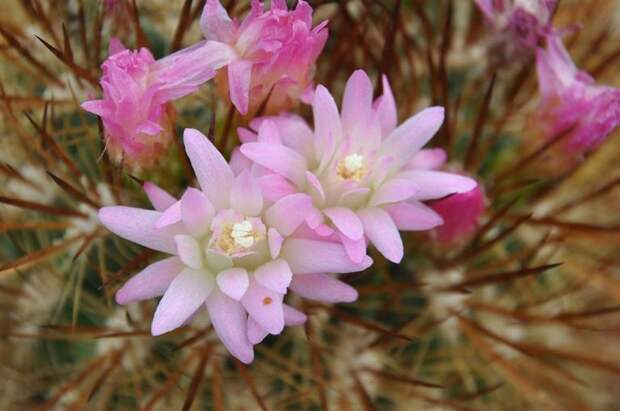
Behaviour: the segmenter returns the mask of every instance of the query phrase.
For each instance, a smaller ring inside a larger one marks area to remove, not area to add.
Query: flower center
[[[365,164],[364,158],[362,155],[354,153],[348,155],[342,160],[338,163],[337,168],[337,175],[341,178],[345,180],[351,180],[360,181],[367,173],[367,168]]]
[[[228,254],[232,254],[244,251],[252,247],[258,239],[259,235],[254,229],[252,222],[246,219],[239,223],[230,224],[226,225],[222,233],[217,240],[216,243],[217,248]]]

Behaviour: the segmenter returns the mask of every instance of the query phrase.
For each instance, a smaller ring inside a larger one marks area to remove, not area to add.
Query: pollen
[[[342,160],[338,163],[337,170],[337,174],[341,179],[346,180],[351,180],[360,181],[367,173],[367,169],[364,158],[362,155],[354,153],[348,155]]]
[[[268,305],[272,303],[272,299],[269,297],[265,297],[263,300],[263,305]]]
[[[237,223],[232,226],[231,235],[235,246],[246,249],[252,247],[255,241],[253,228],[251,222],[245,219],[242,223]]]

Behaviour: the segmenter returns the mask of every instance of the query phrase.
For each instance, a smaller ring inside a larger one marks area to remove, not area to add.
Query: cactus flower
[[[244,115],[255,110],[269,97],[267,112],[277,112],[289,107],[311,89],[314,64],[325,44],[327,37],[326,21],[312,28],[312,9],[307,2],[300,0],[294,10],[289,11],[285,0],[273,0],[270,10],[264,11],[262,1],[252,0],[250,12],[241,23],[232,20],[218,0],[207,0],[201,19],[201,28],[206,40],[217,42],[224,48],[231,50],[234,56],[229,63],[225,72],[218,73],[216,80],[224,98],[229,95],[231,101],[240,113]]]
[[[126,304],[163,295],[154,315],[151,330],[153,335],[160,335],[180,327],[196,312],[206,307],[216,333],[233,356],[248,364],[253,358],[253,346],[268,334],[280,334],[285,326],[303,323],[305,316],[282,302],[290,285],[301,295],[325,301],[352,301],[358,296],[351,287],[323,273],[340,273],[357,271],[367,268],[372,262],[368,256],[358,263],[351,262],[341,244],[301,237],[295,234],[312,208],[311,197],[302,193],[291,194],[273,202],[264,199],[257,181],[247,172],[236,176],[216,148],[198,130],[186,129],[184,135],[185,148],[201,188],[188,188],[178,201],[166,192],[147,182],[144,188],[155,209],[151,210],[120,206],[102,208],[99,213],[100,222],[112,232],[126,239],[172,256],[152,264],[130,279],[116,294],[117,303]]]
[[[564,46],[560,37],[555,34],[549,34],[546,49],[537,49],[537,71],[541,100],[539,106],[530,118],[531,139],[537,139],[536,143],[540,145],[541,141],[549,141],[555,138],[562,139],[549,150],[550,164],[560,169],[577,161],[585,154],[600,145],[620,124],[620,89],[602,85],[597,85],[591,76],[577,68]]]
[[[443,124],[444,108],[434,107],[423,110],[398,127],[396,107],[387,78],[383,79],[384,94],[373,102],[373,87],[365,71],[357,70],[346,83],[341,113],[327,89],[321,85],[317,87],[312,104],[314,119],[314,131],[299,117],[289,115],[260,119],[251,123],[259,133],[241,129],[242,146],[236,156],[243,155],[257,165],[254,169],[265,192],[275,197],[289,193],[304,192],[312,198],[314,211],[305,221],[319,235],[329,238],[338,237],[354,262],[364,259],[367,242],[372,243],[389,261],[400,262],[404,252],[399,230],[427,230],[442,224],[442,218],[423,202],[430,200],[439,199],[451,194],[470,191],[477,185],[474,180],[458,175],[429,169],[427,164],[441,161],[436,151],[421,150]]]
[[[214,69],[227,60],[226,51],[207,43],[202,43],[195,46],[178,52],[156,61],[148,49],[128,50],[118,40],[113,39],[110,44],[110,55],[102,65],[103,73],[100,82],[103,92],[103,99],[87,101],[81,105],[84,109],[102,118],[105,136],[106,148],[115,160],[123,159],[128,165],[147,166],[164,153],[172,139],[172,124],[174,112],[170,102],[197,90],[201,84],[215,76]]]
[[[505,62],[509,62],[515,59],[531,56],[538,44],[544,39],[544,35],[549,31],[550,21],[557,2],[556,0],[475,0],[478,7],[482,12],[495,35],[492,40],[492,56],[499,57]]]

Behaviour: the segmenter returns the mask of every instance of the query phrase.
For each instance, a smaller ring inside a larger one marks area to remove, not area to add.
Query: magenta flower
[[[288,11],[285,0],[273,0],[271,10],[263,11],[263,4],[257,0],[252,0],[250,12],[241,23],[231,20],[219,0],[207,0],[201,19],[201,28],[206,39],[215,41],[233,52],[234,56],[228,65],[226,73],[218,74],[217,80],[223,95],[229,95],[232,102],[239,112],[244,115],[258,107],[269,96],[268,112],[276,112],[288,107],[303,96],[312,86],[311,80],[314,64],[325,44],[327,37],[326,21],[312,29],[312,9],[305,1],[300,0],[294,10]]]
[[[362,261],[368,240],[390,261],[400,262],[403,256],[403,244],[398,230],[427,230],[442,224],[442,218],[422,202],[472,190],[476,185],[476,181],[457,175],[428,169],[427,165],[441,161],[444,154],[420,149],[432,138],[444,120],[444,108],[434,107],[424,110],[397,127],[396,106],[387,79],[383,79],[384,94],[372,103],[373,90],[371,82],[365,72],[359,70],[352,75],[346,84],[341,113],[326,87],[318,86],[312,103],[315,127],[313,132],[300,117],[289,115],[261,119],[251,124],[259,130],[256,136],[250,130],[240,130],[243,143],[234,161],[240,167],[245,159],[239,157],[243,155],[257,164],[255,169],[264,192],[274,197],[302,191],[311,196],[315,210],[305,221],[317,234],[326,238],[336,238],[341,241],[353,261]]]
[[[102,208],[99,213],[100,220],[111,231],[124,238],[147,247],[173,255],[149,266],[129,280],[116,294],[117,303],[126,304],[163,295],[155,313],[151,329],[153,335],[159,335],[180,327],[196,312],[206,306],[214,328],[222,342],[235,357],[248,364],[253,358],[253,345],[261,341],[268,333],[280,334],[285,326],[303,323],[305,316],[282,302],[289,287],[304,296],[325,301],[354,301],[358,295],[351,287],[323,273],[342,273],[363,270],[373,262],[366,256],[358,263],[351,262],[341,244],[304,237],[298,232],[307,215],[312,211],[312,202],[307,194],[295,193],[271,202],[263,198],[258,182],[247,172],[235,176],[217,149],[198,130],[186,129],[184,135],[185,148],[202,190],[189,187],[179,201],[149,182],[144,187],[154,207],[155,211],[119,206]]]
[[[455,194],[443,199],[436,201],[430,207],[442,217],[444,224],[436,228],[434,233],[438,243],[447,246],[451,246],[471,236],[477,228],[480,220],[485,211],[484,195],[479,185],[472,190],[467,192]]]
[[[508,61],[526,56],[530,56],[549,30],[551,18],[556,6],[557,0],[474,0],[494,32],[493,43],[493,49],[500,49],[502,57]]]
[[[541,138],[548,141],[554,138],[561,138],[559,145],[560,153],[554,157],[557,163],[568,164],[579,159],[583,155],[600,145],[605,139],[620,123],[620,90],[612,87],[597,85],[592,77],[576,67],[558,35],[550,34],[547,38],[547,48],[537,50],[537,70],[541,99],[540,105],[531,118],[530,124],[535,138]]]
[[[148,49],[144,48],[136,51],[128,50],[118,40],[113,39],[110,44],[110,55],[102,65],[103,74],[100,83],[103,90],[103,99],[84,102],[81,106],[86,110],[101,117],[105,129],[106,148],[114,158],[125,160],[128,164],[141,166],[148,165],[164,153],[172,138],[173,109],[168,103],[197,90],[200,85],[215,75],[214,69],[229,59],[224,52],[207,42],[178,52],[156,61]]]

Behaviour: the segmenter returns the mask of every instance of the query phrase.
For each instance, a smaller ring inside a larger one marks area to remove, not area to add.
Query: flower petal
[[[256,345],[263,341],[265,337],[269,334],[263,327],[250,316],[248,316],[247,325],[247,336],[250,343]]]
[[[365,234],[378,250],[389,260],[393,262],[398,263],[402,260],[404,252],[403,243],[397,228],[394,222],[386,211],[380,208],[369,208],[358,211],[358,214],[363,222]]]
[[[360,264],[352,262],[341,244],[313,240],[299,239],[287,239],[283,245],[281,255],[289,264],[291,271],[295,274],[306,274],[320,272],[325,272],[344,273],[362,271],[369,267],[372,263],[372,259],[366,255]]]
[[[394,130],[384,141],[382,148],[382,154],[395,156],[401,160],[395,162],[394,166],[399,167],[404,163],[409,161],[415,153],[425,145],[434,135],[440,128],[444,119],[444,107],[430,107],[420,112],[409,119]]]
[[[207,298],[206,303],[210,318],[215,331],[222,342],[232,355],[244,363],[248,364],[252,362],[254,357],[253,348],[247,337],[246,327],[247,319],[247,314],[241,303],[237,302],[218,290],[214,290],[212,294]]]
[[[249,277],[247,271],[242,268],[230,268],[219,273],[216,278],[217,285],[222,292],[235,300],[239,301],[243,295],[247,290],[249,286]]]
[[[347,237],[352,240],[359,240],[364,235],[362,224],[358,216],[351,210],[347,208],[337,207],[332,208],[327,208],[322,211],[331,221],[338,230]]]
[[[366,122],[370,119],[373,93],[373,86],[367,74],[362,70],[356,70],[350,77],[347,82],[345,88],[342,105],[342,112],[341,117],[343,130],[348,138],[358,138],[366,134],[362,132],[366,126]]]
[[[423,201],[442,198],[450,194],[467,192],[472,190],[477,186],[477,182],[473,179],[461,175],[444,172],[427,170],[411,170],[398,174],[414,182],[418,189],[412,198]]]
[[[251,278],[249,287],[244,296],[242,297],[241,302],[252,318],[266,330],[272,334],[280,334],[284,326],[284,321],[282,305],[283,295],[268,289],[262,286],[255,280]]]
[[[213,283],[210,279],[210,274],[202,271],[186,268],[174,279],[166,291],[155,312],[151,328],[151,333],[156,336],[173,330],[181,326],[204,302],[213,288]]]
[[[307,320],[307,316],[303,313],[290,306],[286,304],[283,304],[283,308],[285,325],[290,326],[296,326],[304,324]]]
[[[240,59],[234,61],[228,65],[228,78],[230,94],[230,99],[233,104],[242,115],[248,114],[252,68],[252,62],[247,60]]]
[[[368,206],[373,207],[386,204],[395,203],[409,199],[416,193],[417,189],[415,182],[407,179],[397,178],[393,178],[382,184],[375,192],[369,202]]]
[[[240,149],[244,155],[256,163],[283,176],[288,179],[299,187],[303,187],[305,183],[305,173],[307,169],[307,165],[305,159],[300,155],[294,151],[282,145],[256,142],[243,144]]]
[[[254,272],[254,277],[259,284],[281,294],[286,294],[287,288],[291,281],[293,275],[286,261],[278,259],[266,263],[257,268]]]
[[[202,256],[202,252],[198,243],[192,236],[180,234],[173,237],[176,245],[179,258],[188,266],[197,270],[203,266]]]
[[[306,217],[313,211],[312,200],[308,195],[301,193],[297,193],[281,198],[266,211],[264,220],[267,225],[276,229],[281,235],[285,237],[291,234],[303,223]]]
[[[116,293],[115,297],[118,304],[124,305],[135,302],[145,300],[163,295],[166,290],[175,277],[183,270],[184,264],[176,257],[170,257],[165,259],[151,264],[129,279]]]
[[[283,238],[275,228],[269,228],[267,233],[269,249],[271,258],[275,259],[279,256],[283,242]]]
[[[336,145],[343,141],[343,134],[341,121],[337,106],[333,98],[327,89],[323,85],[318,85],[316,90],[312,104],[315,129],[315,152],[317,155],[315,159],[319,162],[319,172],[325,167],[333,155]]]
[[[396,128],[397,122],[397,112],[396,103],[387,77],[384,74],[382,77],[383,95],[375,101],[374,106],[376,112],[378,116],[381,127],[381,133],[383,137],[387,136]]]
[[[358,299],[358,293],[355,289],[343,282],[326,274],[314,273],[316,274],[295,275],[290,285],[291,290],[302,297],[313,300],[330,303],[337,303],[352,302]]]
[[[413,159],[409,162],[408,167],[414,169],[426,169],[431,170],[440,168],[447,160],[447,154],[444,149],[438,148],[434,148],[430,149],[423,149],[414,155]]]
[[[219,0],[208,0],[205,5],[200,20],[201,31],[207,40],[215,40],[227,43],[231,41],[233,38],[235,30],[234,25],[226,10],[221,4]]]
[[[204,135],[197,130],[193,129],[186,129],[184,132],[184,140],[186,151],[202,190],[217,210],[228,207],[229,194],[228,194],[234,178],[232,171],[223,157],[217,149]]]
[[[278,174],[268,174],[258,178],[258,182],[265,200],[271,202],[275,202],[286,196],[297,193],[297,188],[285,178]]]
[[[156,222],[155,226],[157,229],[161,229],[165,227],[171,226],[182,221],[181,201],[176,201],[162,213]]]
[[[245,170],[236,178],[231,189],[230,196],[230,204],[233,209],[246,216],[256,216],[260,214],[263,208],[263,198],[260,186],[247,170]]]
[[[417,201],[409,201],[390,205],[386,207],[387,211],[399,230],[410,231],[418,231],[429,230],[443,224],[443,218],[429,207]]]
[[[143,185],[143,189],[150,201],[154,208],[158,211],[164,211],[172,205],[177,201],[174,197],[164,190],[156,185],[150,182],[145,182]]]
[[[181,213],[184,224],[188,231],[195,237],[200,237],[207,233],[209,229],[212,220],[215,214],[215,211],[213,206],[205,194],[201,191],[191,187],[186,190],[181,199]]]
[[[111,207],[105,207],[99,210],[99,218],[102,224],[112,232],[125,239],[149,248],[171,254],[175,254],[176,248],[174,241],[174,235],[178,233],[178,228],[174,227],[167,227],[163,229],[156,229],[155,224],[161,215],[159,212],[150,210],[121,206],[115,206]]]
[[[362,262],[366,254],[367,246],[365,238],[363,236],[357,240],[353,240],[347,237],[340,233],[340,239],[344,247],[346,252],[349,257],[354,263],[358,263]]]

